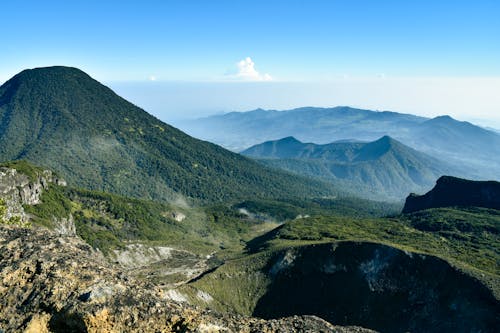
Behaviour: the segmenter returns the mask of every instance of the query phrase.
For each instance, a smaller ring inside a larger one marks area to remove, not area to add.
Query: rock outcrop
[[[153,285],[128,277],[123,271],[110,265],[100,253],[95,251],[78,237],[64,236],[39,228],[30,229],[13,226],[0,226],[0,331],[7,332],[221,332],[371,332],[357,327],[341,327],[333,326],[320,318],[309,316],[295,316],[281,319],[265,320],[227,314],[223,315],[204,310],[200,310],[171,300],[165,292]]]
[[[29,176],[27,174],[20,172],[14,167],[0,167],[0,204],[4,209],[0,218],[0,222],[6,222],[11,224],[28,225],[31,217],[25,212],[24,205],[37,205],[41,203],[42,192],[49,190],[50,183],[59,186],[67,186],[66,181],[58,177],[51,170],[40,170],[34,171],[35,167],[31,167],[33,174]],[[73,217],[70,213],[67,217],[53,217],[52,224],[54,231],[62,235],[72,236],[76,235],[76,230]],[[24,162],[14,162],[22,165]]]
[[[113,250],[107,259],[116,263],[131,276],[138,276],[145,280],[158,284],[163,288],[168,288],[177,286],[185,283],[202,274],[211,268],[208,262],[209,258],[184,250],[163,246],[153,246],[142,244],[133,243],[127,245],[123,248]]]
[[[19,217],[21,221],[27,221],[29,218],[24,210],[23,205],[35,205],[41,203],[40,198],[43,191],[48,189],[50,182],[62,186],[66,186],[66,182],[58,178],[49,170],[45,170],[38,173],[31,178],[25,174],[19,172],[14,168],[4,167],[0,167],[0,198],[5,202],[6,210],[3,217],[6,221],[14,217]]]
[[[443,176],[438,179],[434,188],[426,194],[420,196],[413,194],[407,197],[405,205],[403,209],[403,213],[409,213],[420,210],[432,208],[455,206],[471,206],[500,209],[500,182],[492,181],[474,181],[448,176]]]

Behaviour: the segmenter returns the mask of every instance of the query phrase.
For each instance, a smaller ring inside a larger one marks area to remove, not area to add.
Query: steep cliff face
[[[16,168],[6,167],[0,167],[0,197],[3,201],[6,209],[2,218],[5,222],[17,217],[22,222],[27,222],[29,217],[24,210],[23,205],[36,205],[40,203],[40,198],[44,190],[48,190],[50,182],[62,186],[67,186],[64,180],[57,177],[49,170],[40,170],[34,171],[29,177],[27,174],[19,172]],[[67,229],[68,220],[64,223]]]
[[[403,213],[408,213],[429,208],[433,208],[455,206],[473,206],[497,209],[500,209],[500,182],[492,181],[472,181],[449,176],[443,176],[438,179],[435,187],[430,191],[424,195],[420,196],[413,194],[407,197],[405,205],[403,209]]]
[[[313,314],[339,325],[358,325],[386,332],[495,332],[499,325],[500,304],[488,289],[478,281],[457,270],[444,261],[434,257],[406,252],[382,244],[343,242],[343,243],[309,246],[286,250],[276,254],[268,263],[265,273],[272,279],[267,291],[259,300],[253,314],[263,318],[274,318],[294,314],[298,315]]]
[[[38,203],[40,195],[42,191],[42,185],[40,182],[32,183],[26,175],[18,173],[16,169],[4,168],[0,168],[0,196],[3,200],[6,208],[3,218],[6,221],[18,216],[22,221],[26,221],[27,217],[22,206],[24,204],[28,204]]]
[[[341,327],[333,326],[321,319],[309,316],[300,316],[266,321],[261,319],[231,315],[221,315],[193,308],[187,305],[182,305],[171,300],[167,293],[155,286],[129,277],[121,270],[109,265],[99,252],[95,251],[77,237],[62,236],[47,230],[35,228],[29,229],[12,226],[0,226],[0,331],[11,332],[175,332],[372,332],[358,327]]]

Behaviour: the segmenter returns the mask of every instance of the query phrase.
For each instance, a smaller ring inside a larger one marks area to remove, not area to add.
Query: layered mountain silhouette
[[[453,166],[408,147],[388,136],[384,136],[378,140],[366,143],[354,142],[337,142],[321,145],[310,143],[303,143],[293,137],[289,137],[274,141],[270,141],[251,147],[241,153],[247,156],[259,159],[262,163],[290,171],[298,174],[321,178],[350,189],[357,195],[372,198],[401,200],[407,196],[409,190],[422,193],[431,188],[438,177],[444,174],[456,172]]]
[[[424,195],[419,196],[412,193],[407,199],[402,213],[409,213],[430,208],[434,208],[456,206],[470,206],[490,208],[500,210],[500,182],[492,181],[474,181],[448,176],[443,176],[437,180],[435,187],[430,191]]]
[[[209,201],[246,197],[273,197],[330,195],[332,191],[330,186],[265,168],[260,164],[213,144],[195,139],[159,120],[117,95],[111,90],[78,69],[65,67],[49,67],[22,71],[0,87],[0,161],[24,159],[59,172],[71,184],[91,189],[103,190],[121,194],[160,200],[178,198],[179,195]]]
[[[410,147],[441,159],[446,159],[465,171],[464,176],[473,174],[474,178],[483,179],[498,179],[500,174],[500,134],[466,122],[458,121],[448,116],[437,117],[432,119],[387,111],[381,112],[345,107],[323,108],[306,107],[282,111],[260,109],[247,112],[234,112],[182,123],[181,127],[192,135],[224,146],[233,150],[240,151],[262,142],[292,136],[304,142],[313,142],[317,144],[324,144],[339,140],[350,140],[373,141],[383,136],[388,135]]]

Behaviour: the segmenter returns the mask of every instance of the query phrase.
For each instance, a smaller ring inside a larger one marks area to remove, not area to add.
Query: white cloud
[[[246,57],[246,58],[240,61],[236,64],[237,68],[237,71],[225,76],[228,78],[237,80],[248,81],[272,81],[272,76],[266,73],[264,74],[259,73],[255,68],[255,64],[250,57]]]
[[[156,79],[156,76],[153,75],[149,77],[149,80],[152,81],[156,81],[157,77]]]

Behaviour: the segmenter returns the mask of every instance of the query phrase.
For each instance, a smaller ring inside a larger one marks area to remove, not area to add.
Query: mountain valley
[[[219,127],[220,134],[234,135],[235,141],[258,144],[238,154],[192,137],[159,120],[125,100],[78,69],[57,66],[23,71],[0,87],[0,309],[0,332],[491,332],[500,327],[500,216],[497,180],[478,181],[459,178],[489,177],[496,169],[497,134],[445,117],[429,119],[408,115],[343,108],[294,110],[294,121],[285,122],[287,112],[259,111],[221,116],[238,134]],[[492,162],[486,173],[470,164],[457,166],[457,162],[477,157],[479,162]],[[316,143],[305,143],[283,134],[300,129],[298,138]],[[419,149],[408,143],[417,137],[421,134]],[[272,141],[261,143],[275,126]],[[250,141],[246,133],[253,126],[254,136]],[[319,128],[337,129],[327,135]],[[452,143],[460,138],[461,148]]]

